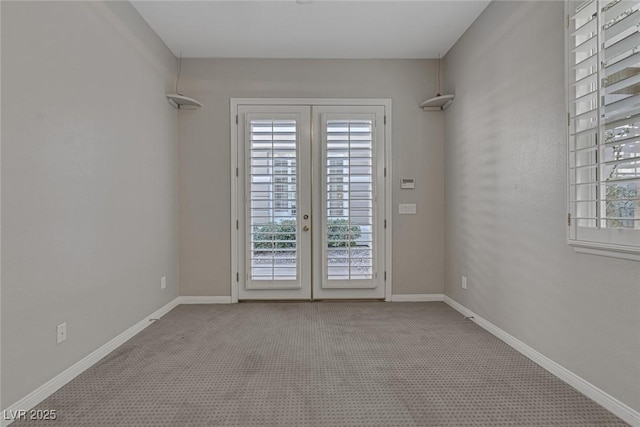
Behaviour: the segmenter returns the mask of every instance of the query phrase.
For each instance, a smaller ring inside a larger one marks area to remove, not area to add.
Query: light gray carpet
[[[230,305],[180,305],[39,405],[43,409],[57,409],[59,419],[49,424],[60,426],[267,426],[271,425],[366,426],[617,426],[626,424],[468,320],[443,303],[328,302],[324,303],[250,303]],[[49,423],[38,421],[32,425],[42,426]],[[30,424],[19,421],[14,426]]]

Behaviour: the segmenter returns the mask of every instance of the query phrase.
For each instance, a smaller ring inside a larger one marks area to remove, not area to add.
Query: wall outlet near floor
[[[59,344],[66,340],[67,338],[67,326],[66,322],[57,326],[57,343]]]
[[[461,285],[462,289],[467,289],[467,278],[466,276],[462,276],[461,279]]]
[[[161,289],[165,289],[166,287],[166,276],[163,276],[161,279]]]

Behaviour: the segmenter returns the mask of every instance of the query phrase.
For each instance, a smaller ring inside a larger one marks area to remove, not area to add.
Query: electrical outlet
[[[462,289],[467,289],[467,277],[462,275],[461,282]]]
[[[59,344],[66,340],[67,338],[67,326],[66,322],[57,326],[57,343]]]
[[[161,289],[165,289],[166,287],[166,276],[163,276],[161,279]]]

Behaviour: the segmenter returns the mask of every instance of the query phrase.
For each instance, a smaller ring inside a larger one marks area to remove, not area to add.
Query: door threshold
[[[238,300],[238,303],[306,303],[313,302],[312,300],[304,299],[252,299],[250,300]]]
[[[368,299],[358,298],[356,299],[315,299],[311,300],[305,299],[263,299],[239,300],[238,303],[333,303],[356,302],[385,302],[384,298],[376,298]]]
[[[364,298],[355,298],[353,299],[344,298],[340,299],[316,299],[312,301],[315,302],[322,302],[333,303],[338,302],[336,303],[353,302],[385,302],[384,298],[372,298],[368,299]]]

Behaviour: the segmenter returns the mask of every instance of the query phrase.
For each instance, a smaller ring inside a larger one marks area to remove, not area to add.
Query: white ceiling
[[[436,1],[417,0],[409,1],[390,0],[382,1],[316,0],[309,4],[297,4],[295,0],[277,1],[236,1],[132,1],[133,5],[177,57],[181,53],[185,57],[262,58],[437,58],[439,54],[445,54],[485,8],[489,0],[455,1],[450,0]]]

